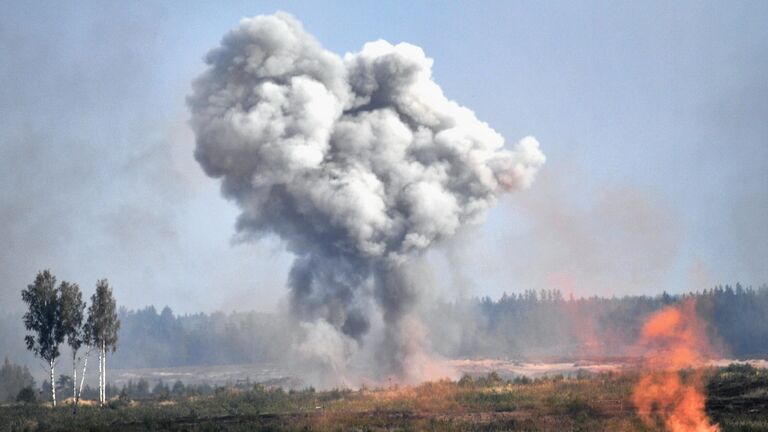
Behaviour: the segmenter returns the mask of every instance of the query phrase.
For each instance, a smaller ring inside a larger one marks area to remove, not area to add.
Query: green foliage
[[[721,398],[736,397],[745,395],[761,397],[761,393],[768,393],[768,370],[760,368],[756,368],[749,364],[732,364],[725,368],[719,370],[712,376],[711,376],[707,385],[707,390],[710,394],[714,394]]]
[[[55,362],[60,353],[59,346],[63,341],[66,333],[62,319],[61,288],[55,287],[56,279],[48,269],[38,273],[34,282],[22,291],[22,300],[27,304],[28,308],[22,319],[27,330],[34,333],[25,336],[26,347],[35,354],[48,362],[52,379],[54,374]],[[62,282],[62,286],[68,286],[67,282]],[[55,406],[56,401],[54,396],[53,401]],[[53,383],[51,383],[53,392]]]
[[[570,416],[574,418],[593,417],[598,416],[599,412],[590,404],[585,400],[580,397],[576,397],[566,401],[564,405],[565,407],[565,412]]]
[[[21,389],[17,394],[15,400],[20,403],[27,404],[32,404],[37,403],[37,393],[32,386],[28,386]]]
[[[161,401],[170,400],[170,390],[168,386],[161,380],[155,385],[152,391],[152,396],[156,399]]]
[[[72,395],[73,385],[74,385],[72,377],[61,373],[56,381],[56,386],[57,394],[62,394],[66,396]]]
[[[474,380],[471,375],[467,374],[464,374],[457,383],[459,387],[466,388],[470,388],[474,386],[475,385]]]
[[[38,273],[33,283],[22,291],[22,300],[28,305],[28,310],[23,317],[24,324],[27,330],[34,333],[25,337],[26,347],[38,356],[49,362],[54,361],[59,355],[59,345],[64,339],[64,330],[61,324],[61,313],[59,297],[59,291],[56,287],[56,279],[48,269]]]
[[[149,384],[146,380],[142,378],[137,384],[136,389],[137,396],[140,398],[144,398],[148,396],[149,394]]]
[[[182,381],[178,380],[174,383],[174,384],[171,390],[171,393],[174,398],[178,398],[184,396],[186,392],[186,389]]]
[[[578,353],[601,353],[611,357],[628,354],[627,347],[636,341],[645,318],[668,303],[680,301],[683,295],[571,298],[553,291],[507,295],[499,299],[466,299],[449,302],[436,301],[425,306],[426,322],[434,350],[445,357],[523,357],[534,352],[547,356],[568,358]],[[176,315],[169,309],[149,307],[137,310],[118,309],[120,351],[110,358],[109,367],[130,368],[259,363],[272,363],[284,360],[291,349],[292,337],[286,337],[289,326],[280,315],[261,312],[246,312]],[[708,330],[730,348],[730,354],[738,358],[761,357],[768,353],[768,286],[750,288],[736,285],[713,288],[684,296],[695,298],[699,310],[707,320]],[[17,323],[21,321],[19,314],[0,314],[0,352],[17,358],[21,353],[17,344],[9,343],[18,337]]]
[[[511,381],[515,384],[523,384],[521,385],[533,383],[532,382],[534,381],[532,379],[524,375],[518,375]]]
[[[35,386],[33,378],[26,366],[23,367],[12,363],[6,357],[2,366],[0,369],[0,401],[12,401],[23,388]]]
[[[61,431],[70,430],[268,430],[441,430],[467,431],[490,430],[649,431],[653,429],[638,418],[630,401],[632,390],[637,381],[637,373],[605,373],[577,378],[545,377],[518,384],[498,380],[492,375],[481,377],[487,386],[468,385],[469,379],[425,383],[420,386],[356,391],[341,389],[318,391],[310,388],[289,392],[259,384],[221,387],[208,396],[184,397],[168,401],[150,400],[132,403],[125,388],[122,396],[110,402],[108,410],[84,405],[76,417],[67,409],[52,409],[34,405],[0,406],[0,429]],[[722,432],[766,430],[768,396],[765,370],[744,366],[733,366],[709,373],[708,414],[719,423]],[[738,385],[748,390],[733,395],[730,389]]]
[[[768,370],[760,368],[747,364],[733,364],[713,372],[709,378],[707,385],[708,400],[706,404],[708,412],[713,419],[720,423],[729,426],[721,429],[725,431],[763,431],[768,430]]]
[[[687,298],[695,298],[698,312],[707,319],[707,332],[712,339],[724,341],[733,356],[761,358],[768,354],[768,285],[757,287],[744,287],[738,284],[718,286],[692,293],[677,295],[664,294],[657,296],[590,297],[586,298],[566,297],[556,290],[533,291],[527,290],[521,293],[506,294],[496,301],[488,297],[447,302],[435,301],[425,311],[425,324],[441,355],[451,358],[476,357],[525,357],[535,353],[546,356],[570,358],[575,355],[600,353],[611,357],[631,354],[631,344],[638,339],[644,321],[651,314],[668,305],[677,303]]]
[[[117,335],[121,324],[117,315],[116,302],[113,296],[112,290],[105,278],[97,282],[96,291],[91,298],[91,304],[88,310],[88,317],[84,329],[84,340],[90,345],[98,347],[104,345],[106,350],[115,351],[117,346]]]
[[[480,377],[475,380],[475,385],[482,387],[493,387],[503,385],[504,381],[497,372],[493,371],[484,376]]]
[[[60,294],[60,316],[62,331],[66,337],[68,345],[72,348],[74,358],[83,343],[82,329],[85,306],[79,286],[75,283],[62,282],[59,288]]]

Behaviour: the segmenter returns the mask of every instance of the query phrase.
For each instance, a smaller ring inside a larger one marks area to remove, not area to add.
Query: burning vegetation
[[[704,324],[697,315],[695,301],[689,299],[679,304],[665,308],[653,314],[645,323],[637,348],[641,351],[643,372],[634,389],[631,399],[643,421],[650,425],[661,426],[672,432],[710,432],[719,431],[719,426],[711,423],[705,412],[705,400],[703,374],[702,367],[712,352],[706,333]]]
[[[463,377],[458,381],[435,381],[413,386],[390,385],[386,387],[317,391],[313,388],[287,391],[281,388],[248,383],[213,388],[175,384],[172,390],[166,385],[158,385],[152,390],[128,386],[109,399],[109,409],[101,409],[97,406],[84,406],[76,417],[65,407],[52,408],[37,404],[0,405],[0,430],[160,430],[450,430],[454,431],[505,430],[545,431],[560,430],[643,432],[654,430],[718,430],[706,423],[689,425],[682,429],[672,429],[663,422],[651,423],[634,408],[632,401],[638,375],[633,372],[582,373],[575,376],[555,375],[537,378],[517,377],[509,380],[495,373]],[[760,431],[768,429],[768,375],[765,370],[746,365],[731,365],[706,377],[709,399],[716,402],[709,407],[709,414],[718,419],[723,431]]]

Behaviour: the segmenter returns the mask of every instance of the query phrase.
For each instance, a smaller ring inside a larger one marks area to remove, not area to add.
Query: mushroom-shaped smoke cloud
[[[431,61],[419,47],[404,43],[394,45],[382,40],[365,44],[362,51],[342,57],[326,50],[289,14],[244,19],[204,58],[209,67],[194,83],[189,101],[196,140],[196,158],[209,176],[222,179],[222,193],[241,207],[237,230],[249,237],[272,233],[282,238],[296,257],[289,279],[292,310],[305,321],[323,320],[340,332],[362,343],[370,325],[370,303],[377,304],[390,335],[390,369],[396,373],[403,363],[400,325],[419,295],[408,269],[408,259],[454,234],[462,225],[478,223],[502,192],[528,187],[545,159],[535,138],[525,137],[511,149],[504,149],[504,138],[466,108],[446,98],[431,77]]]

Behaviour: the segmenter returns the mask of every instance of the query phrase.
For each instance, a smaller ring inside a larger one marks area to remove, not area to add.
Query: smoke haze
[[[244,327],[240,321],[194,321],[193,327],[215,327],[214,335],[147,336],[162,325],[140,313],[131,332],[127,326],[113,365],[123,367],[256,361],[288,362],[298,351],[311,366],[293,368],[319,375],[351,375],[354,368],[374,363],[383,377],[401,364],[428,363],[422,354],[506,357],[614,353],[613,346],[633,333],[610,334],[631,316],[620,301],[603,313],[589,301],[532,307],[504,296],[556,288],[565,296],[655,295],[700,290],[725,283],[759,286],[768,280],[768,175],[768,25],[768,3],[675,2],[602,5],[596,9],[561,1],[540,6],[509,2],[453,3],[411,2],[391,7],[347,2],[291,4],[291,11],[323,42],[322,46],[286,18],[255,44],[248,30],[220,47],[209,64],[201,58],[241,17],[269,13],[285,5],[263,2],[190,3],[18,2],[0,2],[0,49],[8,58],[0,67],[0,181],[0,355],[38,367],[22,340],[20,291],[45,267],[62,279],[79,283],[88,298],[98,278],[109,277],[119,305],[132,309],[168,305],[178,314],[259,310],[270,313]],[[235,93],[209,102],[217,110],[239,101],[228,113],[243,118],[232,144],[262,133],[250,155],[213,147],[202,156],[232,188],[228,201],[194,158],[195,138],[186,101],[192,80],[211,68],[233,66],[241,60],[254,70],[233,81],[223,71],[201,95],[225,85]],[[500,166],[453,152],[457,140],[437,141],[441,120],[487,146],[485,155],[522,154],[512,141],[533,131],[546,146],[547,162],[530,189],[502,195]],[[765,294],[725,307],[713,317],[740,356],[763,355],[752,329],[762,327]],[[425,137],[422,153],[403,156],[394,144]],[[489,182],[458,176],[475,170],[466,160],[491,173]],[[258,105],[270,122],[255,125],[247,114]],[[394,183],[413,180],[435,188],[412,187],[398,194]],[[258,96],[247,81],[268,72]],[[418,162],[411,173],[396,170],[409,156]],[[282,208],[264,208],[264,190],[286,188],[265,200]],[[374,42],[379,38],[411,42],[423,48]],[[509,140],[503,148],[490,149],[499,138],[483,121]],[[444,98],[441,91],[475,111],[470,114]],[[264,42],[270,65],[255,61]],[[402,334],[420,335],[422,344],[407,344]],[[656,308],[639,301],[638,317]],[[451,296],[466,300],[440,308]],[[436,203],[419,200],[423,194],[440,198]]]
[[[594,189],[590,201],[578,200],[571,194],[572,184],[582,182],[585,174],[571,169],[557,173],[545,172],[537,182],[536,190],[512,197],[507,204],[516,213],[522,215],[522,220],[510,221],[510,228],[502,238],[507,243],[529,245],[523,250],[511,249],[505,260],[507,278],[515,284],[530,289],[558,289],[568,295],[580,296],[597,295],[631,295],[664,290],[680,254],[681,233],[679,217],[666,202],[650,193],[634,187],[615,185],[602,185]],[[712,280],[698,280],[689,289],[699,290],[714,284]]]
[[[290,8],[334,52],[358,51],[363,40],[414,41],[438,60],[432,71],[447,95],[469,106],[506,138],[517,138],[533,130],[547,146],[547,167],[530,192],[511,194],[511,205],[495,205],[484,224],[456,248],[461,257],[447,268],[462,280],[454,284],[459,291],[498,298],[505,292],[567,286],[550,282],[552,272],[573,277],[576,294],[646,294],[694,290],[728,281],[759,285],[766,280],[766,211],[768,207],[766,100],[767,38],[764,5],[674,4],[615,5],[594,10],[561,2],[552,10],[517,4],[477,4],[469,15],[461,5],[445,5],[439,15],[428,2],[373,9],[364,5],[297,3]],[[10,60],[0,64],[0,76],[7,85],[0,89],[0,244],[0,302],[6,311],[21,310],[19,292],[41,268],[50,267],[60,278],[75,281],[89,291],[97,278],[108,276],[117,289],[119,303],[132,308],[169,304],[178,312],[226,310],[275,310],[294,259],[277,237],[231,246],[232,222],[240,211],[218,191],[193,158],[194,138],[185,101],[191,80],[207,67],[200,57],[242,16],[271,12],[279,5],[267,3],[203,5],[173,4],[109,4],[87,1],[51,7],[43,2],[5,2],[0,19],[0,47]],[[601,227],[602,209],[626,190],[640,209],[649,208],[661,223],[663,244],[651,246],[659,256],[636,249],[647,244],[611,212],[612,223]],[[564,246],[553,233],[547,207],[563,216],[568,229],[581,234]],[[611,243],[611,227],[622,230],[632,247],[620,248]],[[584,252],[571,245],[598,247]]]
[[[419,47],[404,43],[392,45],[382,40],[366,44],[361,51],[340,57],[324,49],[292,16],[282,13],[242,20],[205,59],[210,68],[196,80],[189,101],[197,144],[195,156],[209,176],[222,179],[222,193],[240,206],[237,229],[244,240],[273,233],[282,238],[296,257],[288,279],[292,312],[306,322],[321,320],[361,344],[370,327],[372,303],[380,310],[384,325],[381,351],[383,372],[401,375],[417,349],[406,336],[414,334],[410,317],[421,291],[409,258],[454,235],[461,226],[480,223],[501,193],[528,187],[545,159],[535,138],[526,137],[511,149],[504,149],[504,139],[469,110],[446,98],[431,77],[432,62]],[[328,329],[320,325],[317,329],[325,335]]]

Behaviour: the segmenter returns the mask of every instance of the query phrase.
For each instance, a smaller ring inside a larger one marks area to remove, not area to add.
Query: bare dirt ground
[[[179,380],[187,384],[231,385],[241,383],[260,383],[272,386],[281,386],[286,389],[299,389],[308,385],[299,378],[292,376],[291,372],[277,364],[262,363],[256,364],[175,367],[171,368],[119,369],[109,370],[109,381],[118,387],[126,385],[130,379],[136,382],[140,379],[144,379],[153,384],[161,380],[168,384]],[[496,359],[457,359],[444,361],[445,365],[458,371],[458,375],[469,374],[474,376],[495,372],[506,378],[525,376],[532,378],[558,375],[573,376],[581,372],[595,373],[611,371],[618,371],[635,366],[638,360],[625,357],[568,361],[544,361],[540,362]],[[709,365],[721,367],[733,363],[744,363],[763,368],[768,367],[768,360],[760,359],[739,360],[727,359],[710,360]]]

